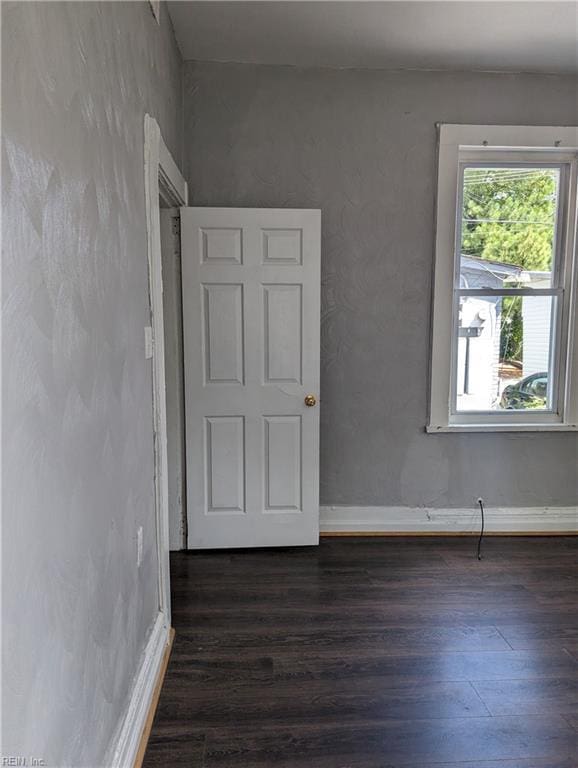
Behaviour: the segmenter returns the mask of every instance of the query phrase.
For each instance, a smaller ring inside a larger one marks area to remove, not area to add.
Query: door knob
[[[307,394],[304,399],[304,402],[307,407],[311,407],[315,406],[317,401],[315,396],[311,394]]]

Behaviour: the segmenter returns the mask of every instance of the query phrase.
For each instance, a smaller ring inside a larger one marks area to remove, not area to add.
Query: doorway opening
[[[185,429],[182,294],[180,232],[180,211],[168,203],[163,186],[159,182],[159,202],[163,298],[166,421],[167,433],[169,544],[170,550],[187,549]]]

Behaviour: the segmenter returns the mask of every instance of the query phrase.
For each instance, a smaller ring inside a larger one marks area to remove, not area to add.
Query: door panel
[[[302,229],[297,228],[293,229],[263,229],[263,263],[277,265],[298,265],[302,264]]]
[[[202,289],[203,295],[202,299],[203,307],[202,318],[204,343],[205,385],[222,383],[243,385],[244,381],[243,326],[243,284],[203,284]]]
[[[242,264],[242,230],[239,228],[202,228],[199,230],[202,240],[201,250],[203,263]]]
[[[181,212],[182,266],[187,462],[187,505],[190,548],[278,546],[317,544],[318,538],[319,406],[306,407],[305,395],[319,396],[320,211],[303,210],[183,208]]]
[[[302,468],[301,451],[302,432],[301,416],[270,416],[264,418],[264,429],[265,444],[264,449],[265,471],[265,512],[302,512],[301,497]]]
[[[206,448],[205,452],[206,476],[206,513],[245,513],[244,431],[244,420],[243,416],[231,417],[205,417]]]
[[[266,384],[285,383],[302,384],[302,317],[303,313],[301,285],[278,285],[263,285],[264,325],[264,380]]]

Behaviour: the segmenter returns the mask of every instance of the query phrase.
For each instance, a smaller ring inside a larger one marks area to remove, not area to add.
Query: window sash
[[[560,368],[563,363],[560,352],[562,346],[560,337],[562,330],[563,289],[560,285],[564,272],[564,221],[567,211],[565,191],[571,164],[564,162],[541,162],[529,155],[525,160],[517,160],[517,152],[507,161],[501,154],[497,159],[486,156],[483,161],[464,160],[460,151],[459,164],[458,195],[455,215],[456,221],[456,230],[454,256],[454,283],[453,292],[449,419],[459,420],[463,417],[475,417],[479,420],[486,420],[490,417],[496,417],[501,421],[511,421],[513,414],[522,414],[515,417],[521,421],[534,420],[538,414],[551,418],[562,418],[562,400]],[[496,289],[484,288],[466,289],[460,287],[463,222],[464,182],[466,168],[552,168],[559,171],[552,251],[551,288],[526,288]],[[466,410],[458,408],[458,395],[459,309],[461,296],[533,296],[554,296],[550,326],[548,373],[548,407],[531,413],[524,409],[519,411],[501,410]]]
[[[509,289],[505,288],[500,289],[482,288],[465,288],[457,287],[453,290],[463,296],[556,296],[562,296],[564,292],[564,288],[513,288]]]

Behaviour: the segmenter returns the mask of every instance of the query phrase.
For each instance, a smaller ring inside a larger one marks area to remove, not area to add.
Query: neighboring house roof
[[[498,288],[502,286],[506,280],[516,277],[521,278],[527,274],[522,268],[514,265],[483,259],[462,254],[461,257],[461,277],[462,287],[467,288]]]
[[[530,280],[551,279],[551,271],[544,271],[531,270],[527,271]]]
[[[529,271],[525,274],[527,274],[529,283],[534,284],[532,287],[546,287],[549,285],[552,278],[552,271]]]

